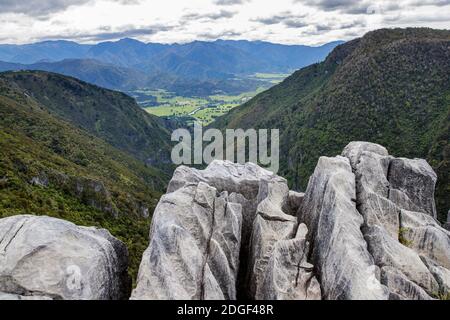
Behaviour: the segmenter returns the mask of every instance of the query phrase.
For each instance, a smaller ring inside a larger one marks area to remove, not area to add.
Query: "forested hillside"
[[[409,157],[424,157],[431,163],[438,175],[437,204],[441,220],[445,219],[450,203],[449,163],[450,159],[449,131],[450,99],[450,32],[430,29],[384,29],[369,33],[365,36],[337,47],[324,62],[312,65],[296,72],[282,83],[263,93],[216,121],[213,126],[220,128],[279,128],[281,132],[281,174],[286,176],[294,188],[303,190],[320,155],[336,155],[350,141],[358,140],[375,142],[386,146],[391,154]]]
[[[0,217],[21,214],[47,215],[64,219],[86,226],[101,226],[108,229],[128,245],[131,261],[130,273],[134,275],[148,238],[149,217],[167,183],[167,174],[120,150],[133,150],[133,143],[151,148],[152,144],[139,139],[139,122],[132,120],[146,121],[147,127],[142,126],[142,132],[149,134],[148,139],[158,137],[159,124],[152,118],[146,118],[139,115],[132,117],[133,109],[128,102],[132,99],[119,94],[83,84],[73,79],[44,73],[0,75]],[[108,115],[124,121],[120,125],[112,118],[99,118]],[[85,117],[92,113],[97,122],[91,122]],[[110,136],[111,144],[105,142]],[[118,133],[114,142],[113,133]],[[167,133],[162,130],[159,137]],[[120,112],[126,113],[121,119]],[[153,142],[156,147],[158,142]]]

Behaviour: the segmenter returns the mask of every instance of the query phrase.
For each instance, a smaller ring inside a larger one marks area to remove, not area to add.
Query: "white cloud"
[[[144,41],[161,42],[185,42],[195,40],[211,40],[216,38],[262,40],[285,43],[319,44],[339,39],[345,40],[362,35],[368,31],[383,27],[423,26],[450,29],[450,15],[445,15],[450,9],[450,0],[272,0],[32,0],[20,3],[15,0],[0,0],[0,43],[26,43],[49,39],[69,39],[82,42],[95,42],[130,37]]]
[[[82,5],[90,1],[91,0],[46,0],[48,1],[36,0],[21,1],[13,0],[2,0],[0,3],[0,12],[7,13],[21,13],[26,15],[35,16],[40,16],[45,15],[56,12],[64,11],[71,6]]]

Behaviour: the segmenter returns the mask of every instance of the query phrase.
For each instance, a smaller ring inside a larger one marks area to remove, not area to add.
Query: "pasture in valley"
[[[247,77],[265,81],[268,85],[259,87],[256,91],[246,92],[234,96],[230,95],[217,94],[205,97],[188,97],[182,96],[160,89],[156,90],[142,89],[131,92],[129,92],[146,111],[156,116],[170,118],[181,118],[187,120],[188,124],[196,120],[201,122],[204,125],[208,125],[216,118],[227,113],[232,109],[248,101],[259,93],[280,82],[288,76],[287,74],[266,74],[258,73]]]

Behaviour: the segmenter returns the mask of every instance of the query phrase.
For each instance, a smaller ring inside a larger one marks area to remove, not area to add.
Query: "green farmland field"
[[[242,93],[238,95],[226,95],[220,94],[203,97],[190,97],[180,96],[170,92],[160,89],[156,90],[142,89],[129,92],[146,111],[156,116],[170,118],[180,118],[200,121],[204,125],[208,125],[216,118],[227,113],[232,109],[248,101],[255,96],[275,84],[280,82],[289,75],[283,74],[268,74],[259,73],[245,77],[251,79],[263,80],[266,84],[254,91]]]

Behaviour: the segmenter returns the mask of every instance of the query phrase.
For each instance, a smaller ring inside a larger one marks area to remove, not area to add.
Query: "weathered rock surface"
[[[259,294],[255,297],[266,300],[321,300],[321,292],[320,285],[313,273],[313,265],[307,262],[307,258],[309,250],[309,243],[306,239],[307,229],[306,225],[301,224],[295,238],[294,239],[277,241],[274,246],[273,252],[268,262],[262,287]]]
[[[369,251],[372,255],[376,264],[379,266],[389,266],[394,268],[408,277],[408,279],[415,283],[431,294],[438,291],[439,289],[438,285],[431,273],[422,261],[416,252],[390,237],[385,230],[378,226],[374,226],[372,227],[364,228],[363,231],[368,244]],[[396,294],[400,289],[396,288]]]
[[[432,300],[430,296],[419,286],[413,282],[409,280],[407,276],[397,269],[392,267],[383,267],[381,270],[381,278],[383,283],[389,288],[390,292],[390,300]]]
[[[242,297],[256,299],[292,297],[298,299],[320,299],[320,287],[312,272],[307,260],[308,246],[304,235],[296,239],[298,223],[296,217],[292,215],[293,206],[298,206],[299,195],[290,195],[286,180],[250,163],[243,165],[222,161],[214,161],[204,170],[197,170],[182,166],[177,169],[168,187],[167,194],[162,197],[154,213],[150,235],[150,245],[144,254],[140,269],[136,288],[133,292],[131,299],[234,299]],[[299,267],[308,268],[298,273]],[[278,271],[285,272],[281,278]],[[296,249],[303,249],[303,254]]]
[[[429,164],[424,159],[415,159],[395,158],[390,161],[389,166],[388,178],[390,191],[395,191],[396,198],[390,197],[392,201],[402,208],[407,210],[426,213],[436,219],[437,215],[434,196],[434,192],[437,179],[437,176]]]
[[[13,294],[4,293],[0,292],[0,300],[53,300],[52,298],[44,296],[24,296]]]
[[[248,273],[247,279],[251,297],[258,299],[264,299],[266,294],[263,287],[264,281],[267,275],[269,261],[272,257],[275,246],[280,241],[292,239],[295,237],[297,222],[296,218],[283,212],[283,207],[287,207],[289,191],[286,182],[272,181],[262,181],[258,195],[259,203],[257,210],[257,215],[253,227],[253,233],[252,233]]]
[[[362,230],[370,252],[376,265],[382,269],[381,283],[389,289],[391,299],[430,299],[444,289],[441,281],[437,279],[436,272],[431,270],[429,266],[422,261],[424,256],[440,267],[447,269],[450,251],[448,232],[435,220],[436,214],[434,195],[434,189],[436,181],[436,175],[425,160],[415,159],[395,158],[389,155],[385,148],[375,144],[364,142],[351,142],[341,154],[349,159],[356,179],[356,202],[358,210],[364,218]]]
[[[405,210],[401,210],[401,235],[407,245],[420,255],[425,256],[434,261],[439,265],[450,270],[450,232],[442,228],[437,221],[428,215],[420,212],[412,212]]]
[[[241,235],[242,213],[240,204],[229,203],[227,191],[218,195],[218,190],[202,182],[195,185],[188,185],[164,196],[160,201],[155,211],[152,223],[150,245],[144,254],[138,277],[137,286],[132,295],[132,299],[236,299],[236,282],[239,265],[239,252]]]
[[[81,227],[65,221],[48,217],[21,215],[0,219],[0,299],[90,299],[94,300],[119,299],[124,299],[128,296],[131,283],[127,273],[128,253],[125,245],[114,237],[106,230],[93,228]]]
[[[325,299],[388,299],[388,291],[379,281],[379,269],[375,267],[372,256],[368,252],[366,243],[360,229],[364,222],[363,218],[356,208],[355,178],[350,166],[349,160],[343,157],[330,158],[322,157],[319,161],[314,173],[310,179],[300,214],[300,221],[305,222],[309,229],[310,240],[312,245],[312,262],[315,266]]]
[[[183,166],[177,168],[168,186],[167,193],[171,193],[185,186],[203,182],[217,189],[218,192],[226,191],[229,193],[230,201],[241,204],[243,208],[242,240],[243,248],[241,255],[248,256],[248,243],[249,243],[254,220],[256,216],[256,210],[258,203],[258,198],[260,183],[262,181],[276,181],[286,184],[286,180],[252,163],[240,164],[235,164],[229,161],[214,161],[204,170],[199,170]]]
[[[439,293],[444,296],[449,294],[450,292],[450,270],[441,266],[437,265],[434,261],[429,259],[425,257],[421,257],[423,261],[429,269],[431,273],[432,273],[440,287]]]
[[[216,188],[219,192],[226,191],[229,193],[237,193],[241,194],[248,199],[257,197],[259,190],[259,182],[262,180],[271,180],[284,181],[286,180],[252,163],[246,163],[245,165],[237,164],[227,161],[214,161],[204,170],[198,170],[183,166],[178,167],[169,183],[167,194],[189,184],[197,184],[200,182],[204,182]]]
[[[300,299],[368,299],[373,300],[400,299],[429,300],[448,296],[450,284],[450,233],[437,221],[434,194],[436,175],[425,160],[417,159],[394,158],[383,146],[365,142],[352,142],[343,151],[341,156],[320,158],[305,193],[290,191],[286,180],[252,164],[239,165],[224,161],[214,161],[203,171],[182,166],[177,169],[154,214],[150,234],[150,244],[143,257],[136,288],[131,299]]]
[[[385,230],[394,238],[398,238],[399,222],[399,211],[396,205],[388,199],[389,193],[389,184],[387,177],[389,168],[390,158],[387,151],[384,147],[378,145],[358,142],[354,143],[350,143],[344,150],[342,154],[348,158],[355,174],[357,198],[355,198],[358,209],[364,220],[366,226],[381,226]]]

